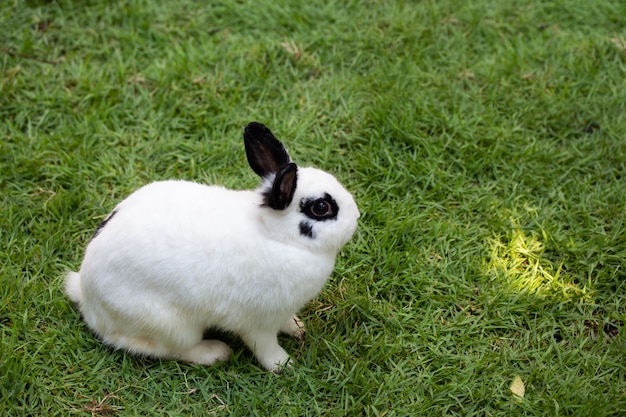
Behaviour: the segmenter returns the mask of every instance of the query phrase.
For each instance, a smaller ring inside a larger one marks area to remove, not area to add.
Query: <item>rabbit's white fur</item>
[[[266,369],[274,369],[286,363],[290,357],[277,343],[277,332],[282,331],[301,339],[305,333],[302,324],[295,315],[302,306],[319,293],[333,269],[337,253],[355,231],[359,212],[350,194],[329,174],[314,168],[297,168],[297,183],[292,202],[285,209],[277,210],[264,206],[262,190],[271,185],[274,175],[267,175],[258,191],[237,191],[185,181],[162,181],[144,186],[120,203],[99,229],[87,248],[79,273],[69,272],[66,282],[66,293],[78,306],[87,325],[108,344],[136,353],[209,365],[229,358],[230,348],[221,341],[201,339],[207,328],[218,328],[239,335]],[[299,226],[303,220],[302,201],[326,193],[332,195],[340,210],[336,219],[312,222],[312,236],[303,234]]]

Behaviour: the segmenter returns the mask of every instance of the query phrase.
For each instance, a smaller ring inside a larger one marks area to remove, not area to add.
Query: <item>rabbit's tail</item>
[[[79,273],[75,272],[69,272],[66,277],[65,286],[65,291],[68,296],[74,303],[79,304],[82,299],[81,278]]]

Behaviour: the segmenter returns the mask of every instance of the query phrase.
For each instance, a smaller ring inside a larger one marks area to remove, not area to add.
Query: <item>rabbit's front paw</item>
[[[299,341],[303,341],[305,338],[305,334],[306,332],[304,324],[298,316],[294,315],[286,321],[283,325],[280,330],[281,332],[293,337],[294,338]]]
[[[254,331],[253,332],[245,333],[241,335],[245,343],[253,352],[255,356],[264,369],[271,371],[277,371],[282,367],[286,366],[290,358],[289,356],[278,343],[276,334],[270,332]]]

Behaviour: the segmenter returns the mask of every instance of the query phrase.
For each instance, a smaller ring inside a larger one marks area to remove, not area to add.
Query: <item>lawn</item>
[[[33,416],[229,415],[234,416],[626,416],[626,4],[620,0],[498,1],[277,1],[35,1],[5,0],[0,6],[0,391],[0,415]],[[295,362],[281,374],[264,372],[239,340],[227,336],[235,353],[230,362],[209,367],[135,357],[103,347],[90,333],[62,291],[64,271],[77,269],[95,228],[121,199],[138,187],[154,180],[179,178],[243,189],[257,187],[257,178],[246,164],[241,129],[253,119],[267,124],[289,149],[295,161],[332,172],[353,192],[362,214],[356,235],[341,252],[334,272],[322,293],[301,311],[309,332],[304,344],[282,336],[280,342]]]

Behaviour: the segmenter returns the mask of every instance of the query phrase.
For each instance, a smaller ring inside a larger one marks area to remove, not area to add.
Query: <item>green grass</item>
[[[626,415],[626,181],[626,6],[620,0],[500,1],[233,1],[5,1],[0,7],[0,296],[0,415],[140,415],[507,416]],[[212,368],[133,357],[105,348],[93,338],[62,291],[63,271],[78,268],[85,246],[98,223],[124,196],[148,181],[180,177],[242,189],[256,186],[256,178],[246,164],[241,137],[242,127],[251,120],[265,122],[288,146],[295,160],[331,171],[354,192],[362,213],[359,231],[342,252],[336,270],[322,294],[302,311],[309,331],[304,345],[286,338],[280,340],[296,364],[279,376],[262,371],[241,342],[234,341],[235,358]],[[508,388],[518,375],[527,387],[523,399],[515,399]]]

